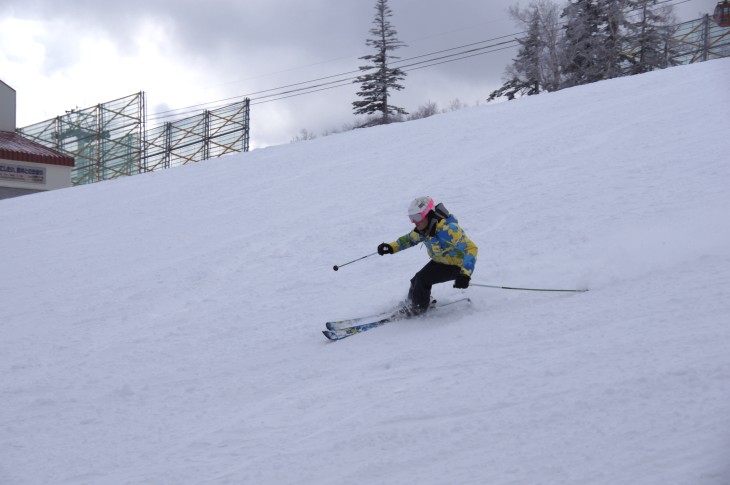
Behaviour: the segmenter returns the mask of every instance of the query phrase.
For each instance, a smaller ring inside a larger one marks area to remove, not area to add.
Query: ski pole
[[[484,287],[491,288],[511,290],[537,291],[550,292],[586,292],[590,290],[586,289],[552,289],[530,288],[511,287],[488,285],[484,284],[470,283],[469,287],[470,286]]]
[[[340,265],[334,265],[333,269],[334,271],[338,271],[340,267],[348,265],[366,258],[375,255],[379,253],[375,252],[370,254],[369,254],[360,258],[348,262]]]

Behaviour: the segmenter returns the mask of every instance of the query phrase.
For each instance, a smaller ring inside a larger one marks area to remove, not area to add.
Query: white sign
[[[46,184],[46,167],[36,167],[20,165],[15,165],[4,163],[0,163],[0,180],[8,180],[18,182],[42,184]]]

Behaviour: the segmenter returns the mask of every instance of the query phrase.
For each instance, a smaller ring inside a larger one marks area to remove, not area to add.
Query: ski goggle
[[[417,213],[409,214],[409,219],[415,224],[420,222],[427,217],[428,213],[434,208],[434,203],[432,199],[426,207],[425,207],[423,211]]]

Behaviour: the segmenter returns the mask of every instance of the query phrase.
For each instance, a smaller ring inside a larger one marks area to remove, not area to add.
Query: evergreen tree
[[[507,80],[502,87],[491,93],[487,101],[491,101],[505,95],[510,101],[518,95],[530,95],[539,94],[541,89],[540,74],[540,53],[541,43],[539,31],[539,21],[534,8],[529,16],[527,33],[524,37],[517,39],[520,46],[518,53],[511,66],[507,68],[506,73]]]
[[[628,61],[630,65],[627,74],[637,74],[668,67],[675,64],[672,60],[678,49],[676,42],[672,39],[674,19],[671,6],[658,6],[658,0],[627,0],[632,12],[627,23],[627,39],[632,48]]]
[[[602,72],[602,79],[611,79],[622,75],[622,67],[627,59],[626,51],[627,45],[625,36],[626,12],[629,0],[598,0],[598,14],[600,20],[598,34],[600,41],[597,51],[597,62]]]
[[[561,34],[560,11],[559,5],[550,0],[538,0],[535,4],[538,10],[541,28],[541,38],[542,42],[541,59],[542,83],[544,90],[551,92],[561,89],[563,82],[562,65]]]
[[[594,82],[604,78],[604,71],[601,60],[603,47],[602,43],[604,39],[600,32],[601,22],[601,6],[598,0],[569,0],[569,4],[564,10],[562,15],[566,20],[563,42],[565,57],[563,71],[566,77],[564,87],[570,87]]]
[[[518,6],[510,7],[509,13],[521,28],[525,28],[527,32],[525,36],[517,40],[520,45],[517,57],[513,61],[512,65],[507,68],[505,75],[506,82],[502,87],[490,94],[488,102],[498,97],[505,96],[509,99],[513,99],[518,95],[530,95],[537,94],[543,91],[554,91],[560,88],[560,60],[558,40],[560,31],[557,5],[548,0],[535,0],[525,10],[521,10]]]
[[[371,63],[360,68],[364,73],[353,82],[361,84],[361,89],[357,94],[362,100],[353,102],[353,107],[355,114],[371,115],[377,112],[381,113],[380,123],[385,124],[390,123],[390,115],[407,114],[403,108],[389,104],[389,93],[394,90],[401,90],[405,88],[398,82],[404,79],[407,74],[399,68],[389,67],[389,61],[397,58],[389,53],[394,50],[405,45],[396,38],[397,33],[388,20],[393,14],[386,0],[376,0],[375,10],[376,14],[373,21],[374,27],[369,31],[374,37],[366,40],[366,45],[375,48],[376,53],[358,58]]]
[[[525,11],[515,7],[510,8],[510,14],[527,33],[519,42],[520,48],[517,56],[507,69],[504,85],[489,95],[488,102],[502,95],[512,99],[519,95],[530,95],[595,82],[600,80],[650,71],[676,64],[675,60],[681,53],[681,46],[672,37],[675,27],[671,6],[663,6],[663,0],[570,0],[560,16],[565,26],[561,28],[557,19],[558,7],[549,0],[533,0]]]

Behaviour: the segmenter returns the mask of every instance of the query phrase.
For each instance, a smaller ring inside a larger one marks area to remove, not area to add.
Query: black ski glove
[[[470,281],[470,276],[466,275],[467,274],[460,273],[456,278],[453,287],[459,289],[464,289],[468,288]]]
[[[386,243],[381,243],[378,247],[377,251],[379,255],[391,254],[395,254],[394,253],[393,247]]]

